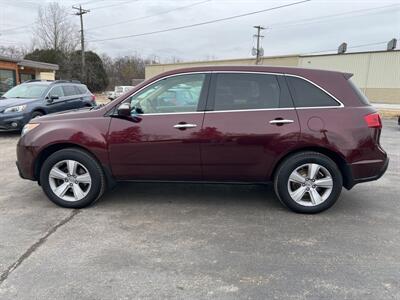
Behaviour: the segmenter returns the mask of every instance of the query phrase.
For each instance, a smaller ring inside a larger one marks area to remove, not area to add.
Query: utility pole
[[[81,35],[81,80],[84,82],[86,79],[85,73],[86,75],[85,68],[85,56],[84,37],[83,19],[83,15],[91,11],[89,10],[82,9],[81,5],[78,6],[80,7],[72,6],[72,8],[77,10],[79,11],[74,14],[80,16],[80,20],[81,30],[80,29]]]
[[[261,34],[261,30],[264,30],[265,28],[259,25],[253,27],[257,29],[257,34],[256,34],[253,36],[257,39],[256,42],[256,48],[253,47],[252,53],[256,56],[256,62],[254,63],[258,64],[261,62],[261,58],[264,54],[264,52],[263,48],[260,47],[260,39],[265,36],[262,36]]]

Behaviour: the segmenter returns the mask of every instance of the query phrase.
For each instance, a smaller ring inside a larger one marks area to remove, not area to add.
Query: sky
[[[168,62],[175,58],[185,61],[252,57],[251,50],[255,43],[253,26],[260,25],[266,28],[262,33],[264,37],[261,42],[265,56],[333,52],[343,42],[347,42],[349,52],[385,49],[387,41],[393,38],[400,39],[400,0],[313,0],[237,18],[177,30],[131,37],[126,36],[135,35],[191,25],[230,17],[295,3],[302,0],[178,0],[81,0],[58,0],[57,2],[69,11],[71,21],[79,28],[79,17],[74,15],[73,5],[82,4],[83,8],[91,10],[84,17],[85,38],[87,42],[86,48],[101,53],[105,53],[113,57],[135,54],[144,57],[156,58],[160,62]],[[29,47],[31,43],[34,23],[37,17],[39,6],[54,1],[42,0],[0,0],[0,45]],[[397,48],[400,49],[400,40]]]

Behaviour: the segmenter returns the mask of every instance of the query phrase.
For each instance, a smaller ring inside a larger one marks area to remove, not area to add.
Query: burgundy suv
[[[86,206],[97,200],[105,190],[117,181],[167,181],[265,183],[272,181],[278,198],[293,211],[305,213],[321,212],[334,204],[344,187],[350,189],[357,183],[375,180],[383,175],[388,165],[387,155],[379,143],[382,125],[379,115],[350,80],[351,74],[337,72],[296,68],[260,66],[227,66],[180,69],[162,74],[145,82],[107,105],[89,109],[50,115],[35,119],[25,126],[17,150],[19,172],[23,178],[38,181],[49,199],[62,207],[78,208]]]

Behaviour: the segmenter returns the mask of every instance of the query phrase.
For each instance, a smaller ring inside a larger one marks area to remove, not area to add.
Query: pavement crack
[[[0,278],[0,285],[8,278],[10,274],[14,271],[33,253],[42,245],[43,245],[50,236],[57,231],[57,229],[64,225],[73,219],[73,218],[81,211],[77,209],[73,209],[71,213],[49,229],[43,236],[32,245],[13,263],[3,272],[1,273]]]

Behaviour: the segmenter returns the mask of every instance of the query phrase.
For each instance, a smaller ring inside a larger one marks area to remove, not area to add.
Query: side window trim
[[[283,74],[291,95],[292,97],[293,104],[296,109],[304,109],[325,108],[340,108],[344,107],[344,104],[338,99],[333,95],[323,88],[317,84],[310,80],[301,76],[290,74]],[[300,79],[309,83],[327,95],[339,104],[340,105],[330,106],[322,106],[302,107],[297,107],[295,104],[294,98],[296,97],[296,93],[294,88],[290,81],[291,80],[287,80],[287,77],[292,77]]]
[[[212,74],[210,73],[201,73],[199,74],[204,74],[205,76],[199,99],[197,108],[197,112],[204,112],[204,109],[205,111],[207,105],[210,92],[210,85]]]

